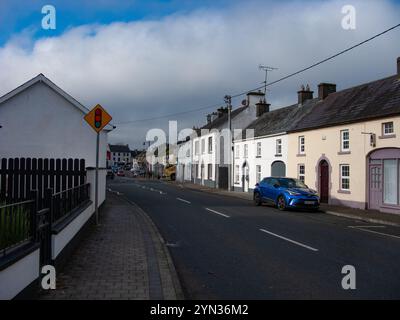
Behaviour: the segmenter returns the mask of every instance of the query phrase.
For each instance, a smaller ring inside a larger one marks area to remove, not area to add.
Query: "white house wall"
[[[60,95],[43,83],[37,83],[24,91],[1,104],[0,105],[0,147],[0,158],[24,157],[39,158],[82,158],[86,160],[86,167],[95,167],[96,145],[96,132],[85,122],[83,113]],[[106,167],[107,133],[102,131],[100,137],[100,167]]]
[[[243,165],[247,162],[249,167],[249,191],[252,191],[257,183],[256,178],[256,166],[261,165],[261,179],[265,177],[271,176],[271,166],[276,161],[280,161],[284,162],[287,168],[288,156],[288,135],[284,134],[283,135],[279,135],[243,141],[234,141],[234,173],[233,178],[235,190],[240,191],[243,189],[242,182],[242,176],[244,173]],[[281,138],[282,148],[281,156],[276,156],[276,141]],[[261,157],[257,157],[257,142],[261,142]],[[239,165],[239,183],[235,180],[236,174],[236,166]],[[244,158],[244,145],[248,144],[248,157]],[[236,157],[236,149],[239,145],[239,157]]]

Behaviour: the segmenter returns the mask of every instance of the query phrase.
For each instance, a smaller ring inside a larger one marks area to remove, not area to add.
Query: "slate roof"
[[[110,151],[113,152],[125,153],[129,153],[132,151],[130,150],[128,145],[110,145]]]
[[[200,128],[201,129],[207,129],[211,130],[212,129],[216,129],[223,125],[224,123],[228,121],[228,114],[226,113],[220,117],[209,123]],[[243,106],[231,111],[231,116],[232,120],[234,118],[243,111],[247,108],[247,106]]]
[[[262,115],[257,119],[250,124],[246,129],[254,129],[254,136],[257,137],[270,135],[287,132],[295,127],[302,119],[310,114],[317,104],[318,98],[307,100],[300,107],[297,103],[290,106],[277,109],[267,112]],[[245,129],[242,134],[245,136]]]
[[[397,75],[357,86],[330,94],[325,100],[318,102],[312,113],[305,117],[292,128],[288,131],[300,131],[318,128],[362,121],[396,115],[400,115],[400,78]]]

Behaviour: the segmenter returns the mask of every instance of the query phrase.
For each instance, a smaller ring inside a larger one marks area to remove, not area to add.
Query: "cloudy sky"
[[[169,120],[177,120],[180,128],[204,124],[206,114],[213,111],[215,107],[192,112],[191,110],[222,104],[224,95],[246,91],[261,85],[264,75],[258,68],[259,63],[279,68],[268,76],[272,81],[316,62],[384,30],[400,22],[400,1],[391,0],[301,1],[251,1],[142,0],[53,1],[25,0],[0,0],[0,96],[41,72],[89,108],[99,102],[112,114],[117,129],[108,138],[112,143],[129,143],[132,148],[142,146],[147,130],[154,128],[166,128]],[[387,34],[329,62],[268,88],[268,99],[274,109],[295,102],[300,84],[309,84],[315,92],[319,82],[337,82],[338,90],[391,75],[396,72],[396,59],[400,54],[400,28]],[[54,5],[57,11],[57,30],[41,29],[42,7],[45,3]],[[356,30],[342,29],[342,6],[352,4],[356,10]],[[236,107],[243,98],[239,97],[233,102]]]

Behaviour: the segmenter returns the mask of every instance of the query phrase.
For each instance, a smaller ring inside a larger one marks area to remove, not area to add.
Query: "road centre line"
[[[206,210],[211,212],[217,214],[226,218],[230,218],[231,217],[227,215],[211,209],[209,208],[205,208]]]
[[[279,235],[271,232],[264,229],[258,229],[263,232],[281,239],[297,245],[307,249],[315,252],[319,251],[318,249],[314,248],[296,241],[290,239]]]
[[[379,232],[371,230],[365,229],[361,228],[363,227],[358,227],[350,226],[348,227],[350,228],[362,231],[371,233],[380,235],[393,238],[398,239],[400,239],[400,236],[397,236],[389,234]]]
[[[191,202],[180,198],[175,198],[178,200],[185,203],[190,204],[191,204]]]

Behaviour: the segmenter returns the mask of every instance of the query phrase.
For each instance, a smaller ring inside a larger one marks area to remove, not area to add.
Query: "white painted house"
[[[80,208],[81,212],[58,232],[51,235],[51,260],[56,261],[66,247],[93,215],[94,211],[94,170],[90,170],[96,165],[96,133],[84,119],[84,115],[90,111],[43,75],[39,75],[10,92],[0,98],[0,158],[23,158],[84,159],[87,171],[86,182],[90,184],[90,201],[87,206]],[[32,247],[32,251],[14,263],[0,270],[0,299],[10,299],[14,297],[39,277],[39,248]],[[114,128],[109,125],[100,134],[100,167],[105,169],[99,171],[99,205],[105,201],[106,182],[106,157],[108,132]]]
[[[197,130],[197,137],[192,139],[192,174],[194,183],[219,188],[228,188],[228,172],[230,168],[229,161],[229,146],[228,141],[224,149],[224,136],[226,140],[227,138],[222,131],[229,129],[228,112],[228,108],[220,108],[214,113],[207,116],[207,124],[201,128]],[[249,92],[244,106],[239,107],[231,112],[231,126],[232,130],[244,129],[265,111],[265,104],[261,103],[264,98],[264,93],[258,92]]]
[[[233,182],[235,191],[246,192],[252,192],[256,184],[261,181],[264,177],[273,176],[286,176],[286,169],[288,165],[288,137],[287,132],[292,128],[304,117],[310,112],[317,103],[318,99],[313,99],[313,93],[308,89],[303,88],[298,93],[298,103],[290,106],[270,111],[268,103],[264,113],[245,129],[254,129],[254,137],[249,138],[245,136],[245,130],[242,137],[237,137],[234,141],[234,157],[233,161],[234,173]]]
[[[184,182],[192,182],[192,141],[190,140],[182,141],[177,143],[177,158],[176,177],[177,181]]]

